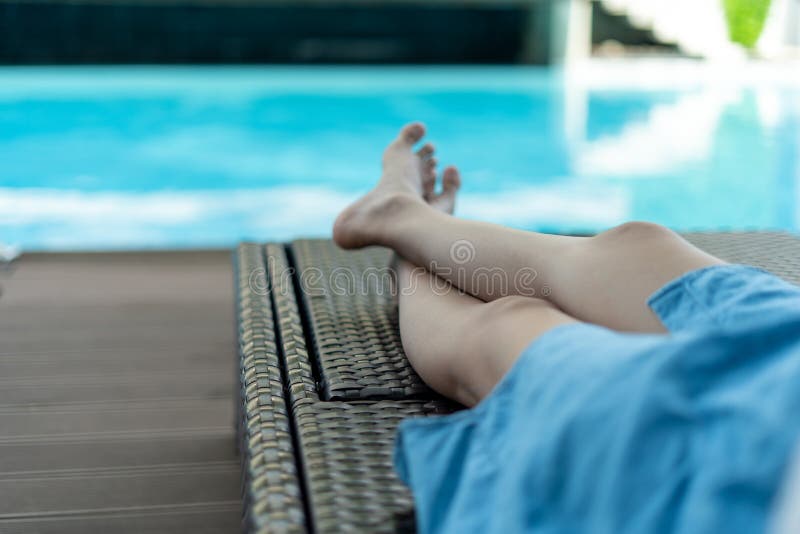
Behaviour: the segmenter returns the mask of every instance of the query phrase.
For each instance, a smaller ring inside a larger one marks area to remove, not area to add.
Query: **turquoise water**
[[[242,239],[264,240],[328,234],[336,213],[378,178],[381,150],[405,121],[426,121],[442,162],[459,164],[465,178],[460,214],[528,229],[590,233],[630,219],[650,220],[681,229],[800,229],[800,82],[789,77],[726,72],[722,77],[696,65],[640,67],[596,66],[575,72],[525,68],[0,68],[0,242],[28,249],[107,249],[228,246]]]

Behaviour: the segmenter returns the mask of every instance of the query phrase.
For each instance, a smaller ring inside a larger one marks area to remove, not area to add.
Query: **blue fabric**
[[[399,474],[414,492],[420,533],[497,533],[532,532],[544,534],[697,533],[755,534],[767,530],[770,510],[791,458],[800,428],[800,289],[762,271],[746,266],[726,265],[694,271],[674,281],[654,294],[648,303],[669,330],[665,335],[623,334],[592,325],[574,324],[557,327],[533,342],[488,398],[473,409],[446,416],[403,421],[394,455]]]

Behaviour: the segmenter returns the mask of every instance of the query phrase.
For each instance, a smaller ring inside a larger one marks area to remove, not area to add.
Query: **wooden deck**
[[[0,272],[0,532],[40,533],[129,532],[237,532],[240,524],[240,470],[233,446],[234,332],[231,265],[229,252],[217,252],[88,254],[37,254],[24,256],[12,269]]]

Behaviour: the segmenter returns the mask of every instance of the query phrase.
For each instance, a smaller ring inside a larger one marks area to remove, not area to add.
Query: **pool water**
[[[788,69],[762,65],[723,69],[683,62],[631,64],[592,64],[569,70],[526,68],[279,68],[275,67],[229,68],[0,68],[0,242],[32,250],[106,249],[229,246],[242,239],[265,240],[328,234],[339,209],[370,187],[380,173],[380,153],[401,124],[414,119],[426,122],[442,162],[460,166],[465,181],[458,209],[460,214],[526,229],[565,232],[594,232],[627,220],[649,220],[684,230],[753,229],[800,230],[800,81]]]

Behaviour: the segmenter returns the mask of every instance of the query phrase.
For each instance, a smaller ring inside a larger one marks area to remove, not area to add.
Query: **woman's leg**
[[[399,289],[400,328],[404,349],[413,367],[425,382],[438,392],[467,406],[473,406],[486,396],[512,366],[527,345],[545,332],[559,325],[577,322],[550,303],[541,299],[513,296],[501,298],[488,303],[459,291],[447,282],[405,261],[400,261],[397,270]]]
[[[425,162],[433,151],[428,147],[422,156],[412,153],[412,146],[424,136],[424,127],[416,122],[405,127],[384,154],[384,173],[376,188],[339,215],[334,230],[335,241],[346,248],[380,245],[391,247],[414,265],[423,265],[468,293],[486,301],[513,295],[542,297],[577,319],[620,330],[635,331],[663,331],[663,327],[646,304],[647,298],[665,283],[689,271],[722,262],[694,247],[666,228],[646,223],[629,223],[592,237],[565,237],[519,231],[491,224],[458,219],[429,206],[422,199],[429,182],[424,176]],[[457,180],[457,171],[451,167],[445,170],[445,182]]]
[[[399,299],[401,336],[406,354],[415,369],[428,384],[442,394],[470,407],[486,396],[511,367],[526,346],[537,337],[554,326],[575,321],[544,300],[514,296],[498,299],[488,303],[460,291],[448,282],[404,260],[399,260],[396,265]],[[431,159],[433,148],[427,145],[419,152],[424,198],[431,207],[442,213],[453,213],[460,182],[458,176],[451,173],[444,177],[442,192],[435,192],[435,159]]]

